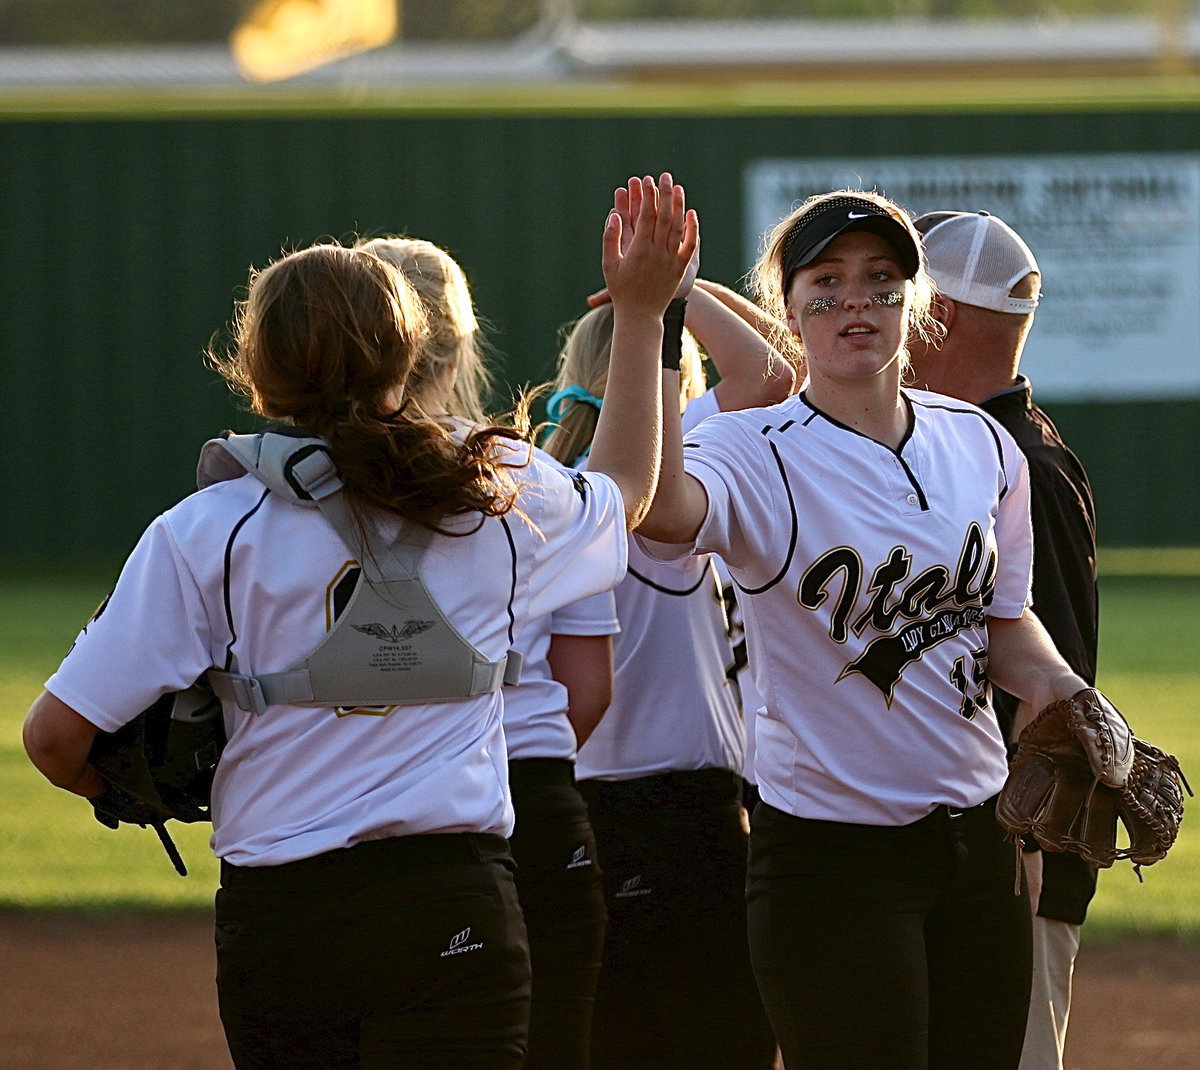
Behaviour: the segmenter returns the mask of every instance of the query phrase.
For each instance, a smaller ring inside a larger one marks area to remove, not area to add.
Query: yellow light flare
[[[262,0],[230,34],[231,52],[242,76],[249,81],[267,82],[285,79],[345,57],[390,43],[399,31],[398,0]]]

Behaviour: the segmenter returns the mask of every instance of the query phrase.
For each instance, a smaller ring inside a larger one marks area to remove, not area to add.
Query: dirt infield
[[[0,1070],[232,1070],[216,1015],[210,919],[204,915],[104,918],[0,912]],[[1077,964],[1075,1006],[1068,1046],[1067,1070],[1200,1070],[1200,948],[1157,943],[1087,946],[1086,939]]]

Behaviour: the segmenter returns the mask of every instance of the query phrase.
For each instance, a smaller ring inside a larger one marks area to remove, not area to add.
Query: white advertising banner
[[[748,263],[757,257],[764,234],[808,196],[840,188],[878,189],[914,215],[936,210],[985,210],[1004,219],[1022,235],[1037,257],[1043,276],[1043,296],[1021,366],[1042,399],[1139,399],[1200,396],[1200,156],[1193,154],[1140,154],[965,157],[832,158],[812,160],[766,159],[749,163],[745,177]]]

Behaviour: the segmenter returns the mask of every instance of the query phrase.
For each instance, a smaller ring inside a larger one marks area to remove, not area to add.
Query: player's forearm
[[[773,404],[791,394],[794,381],[792,369],[754,327],[706,289],[696,286],[687,304],[686,325],[703,346],[721,378],[715,389],[721,409],[730,410]]]
[[[613,649],[611,636],[583,636],[553,635],[547,657],[553,678],[566,687],[568,696],[567,716],[575,735],[577,746],[582,746],[594,731],[611,702],[613,681]]]
[[[33,704],[26,718],[23,729],[23,742],[31,763],[55,786],[86,797],[97,795],[104,789],[104,782],[87,761],[91,746],[97,732],[96,727],[50,693],[44,692]]]
[[[1015,619],[988,618],[988,675],[992,682],[1022,701],[1026,717],[1055,701],[1069,697],[1088,686],[1070,667],[1057,651],[1044,627],[1028,609],[1023,616]],[[1017,732],[1024,725],[1017,724]]]
[[[645,537],[659,542],[686,544],[694,541],[706,513],[707,497],[700,483],[685,472],[683,463],[682,426],[680,419],[666,418],[662,430],[662,455],[657,488],[648,512],[636,530]],[[669,407],[678,408],[680,375],[678,371],[664,370],[661,376],[664,411]]]
[[[763,309],[742,295],[721,284],[706,279],[698,278],[694,285],[693,294],[697,288],[702,290],[713,297],[750,326],[761,336],[769,340],[780,330],[786,330],[785,326],[766,313]]]
[[[631,530],[639,524],[649,508],[657,482],[661,449],[662,410],[659,382],[659,371],[662,331],[661,312],[625,312],[615,306],[609,374],[604,401],[588,461],[589,470],[606,473],[618,484],[624,500],[627,526]]]

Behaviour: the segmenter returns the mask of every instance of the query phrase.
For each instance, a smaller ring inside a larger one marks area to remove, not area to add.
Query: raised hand
[[[698,231],[690,260],[685,268],[684,273],[673,297],[687,297],[692,290],[698,276],[700,264]]]
[[[619,309],[661,316],[669,301],[685,283],[689,290],[698,264],[699,230],[695,212],[686,209],[683,187],[674,183],[670,173],[663,173],[657,182],[648,176],[630,180],[628,188],[618,190],[614,196],[614,207],[606,220],[602,261],[609,297]]]
[[[614,208],[622,218],[623,235],[627,233],[631,236],[636,227],[636,218],[639,213],[643,196],[642,180],[631,179],[627,187],[618,189],[614,195]],[[691,258],[673,297],[686,297],[697,279],[700,263],[698,232],[697,239]]]
[[[614,192],[614,211],[620,216],[622,223],[622,253],[626,252],[635,230],[636,219],[641,207],[642,195],[642,178],[631,178],[626,187],[618,187]]]
[[[620,488],[629,529],[636,527],[649,510],[657,482],[663,422],[661,356],[662,316],[687,271],[698,244],[698,223],[694,212],[686,211],[683,191],[666,172],[656,182],[650,177],[632,180],[622,195],[619,191],[605,225],[603,241],[603,268],[608,291],[613,303],[613,333],[605,397],[589,457],[589,470],[606,473]],[[677,428],[678,416],[671,416]]]
[[[644,196],[645,184],[649,179],[630,178],[627,187],[618,187],[614,192],[614,205],[612,213],[619,217],[621,223],[619,250],[622,257],[627,253],[634,235]],[[686,297],[691,290],[699,272],[699,244],[697,227],[696,240],[690,260],[673,297]],[[585,300],[589,307],[597,307],[607,303],[612,299],[606,287],[589,295]],[[688,212],[687,216],[695,219],[695,212]],[[660,177],[660,186],[663,178],[671,179],[669,174]]]

